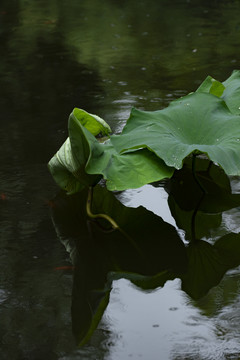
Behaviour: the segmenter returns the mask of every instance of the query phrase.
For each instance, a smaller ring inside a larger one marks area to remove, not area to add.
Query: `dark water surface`
[[[240,359],[240,273],[238,268],[229,271],[218,286],[212,289],[203,299],[193,301],[181,288],[180,280],[168,281],[165,286],[150,293],[143,292],[125,279],[114,281],[109,304],[99,325],[88,344],[78,350],[72,332],[71,310],[73,275],[71,270],[58,268],[71,265],[68,253],[57,237],[51,217],[52,200],[59,191],[47,170],[47,163],[67,137],[67,117],[74,107],[80,107],[105,119],[116,133],[121,130],[132,106],[148,110],[156,110],[168,105],[170,101],[195,90],[208,74],[223,82],[234,69],[240,69],[240,1],[201,0],[121,1],[99,0],[49,1],[2,0],[0,4],[0,40],[1,46],[0,69],[1,148],[0,159],[0,319],[1,359],[22,360],[121,359],[175,359]],[[134,206],[141,204],[158,214],[167,222],[176,224],[168,209],[166,192],[146,186],[144,189],[129,191],[124,194],[125,203]],[[240,232],[240,214],[238,208],[222,213],[222,221],[219,227],[211,232],[211,238],[230,232]],[[233,184],[239,194],[239,179]]]

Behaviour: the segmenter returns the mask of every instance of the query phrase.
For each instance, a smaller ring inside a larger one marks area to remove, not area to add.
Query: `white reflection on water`
[[[178,360],[183,359],[194,360],[198,359],[210,360],[239,359],[240,352],[239,331],[239,317],[237,313],[240,297],[231,305],[222,309],[219,313],[211,317],[204,315],[200,309],[194,306],[194,304],[184,292],[180,290],[180,280],[168,281],[164,287],[151,293],[142,292],[126,280],[122,279],[114,282],[109,305],[105,313],[103,321],[110,331],[109,354],[105,360],[145,359],[152,360]]]
[[[146,185],[138,189],[134,189],[128,190],[121,194],[119,200],[123,202],[125,206],[134,207],[143,206],[147,209],[151,211],[162,218],[166,222],[176,227],[176,223],[174,219],[171,214],[168,204],[167,199],[168,199],[168,195],[163,187],[154,187],[150,185]]]

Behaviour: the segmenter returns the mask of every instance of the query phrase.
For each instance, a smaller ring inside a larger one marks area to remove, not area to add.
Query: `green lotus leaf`
[[[158,111],[151,112],[138,110],[134,108],[131,113],[130,117],[121,135],[116,135],[111,137],[111,141],[118,152],[126,154],[134,149],[147,148],[151,150],[169,166],[174,167],[178,169],[182,168],[184,158],[193,153],[204,153],[214,162],[220,165],[228,175],[240,175],[240,125],[239,116],[233,115],[229,110],[223,100],[211,94],[198,92],[191,94],[172,102],[168,108]]]
[[[183,165],[183,160],[191,154],[206,154],[211,161],[221,166],[227,175],[240,175],[240,121],[239,117],[240,111],[240,71],[235,71],[223,84],[208,76],[196,92],[174,101],[166,109],[152,112],[133,109],[121,135],[108,136],[111,130],[104,120],[83,110],[75,108],[69,118],[69,138],[49,163],[49,168],[56,182],[69,193],[74,193],[90,185],[94,185],[103,177],[107,182],[108,190],[122,190],[140,187],[145,184],[171,177],[175,169],[181,169]],[[95,136],[99,135],[106,136],[107,140],[103,142],[98,141]]]
[[[95,136],[96,136],[101,133],[103,135],[108,135],[112,132],[110,127],[103,119],[96,115],[92,114],[89,113],[84,110],[78,108],[74,108],[72,113],[71,116],[73,116],[90,132]]]
[[[80,183],[74,175],[74,171],[77,169],[75,161],[72,155],[71,146],[70,142],[68,138],[64,143],[56,154],[52,158],[49,162],[48,166],[51,173],[53,177],[56,182],[62,189],[66,190],[68,194],[71,194],[80,191],[84,187],[82,183]]]
[[[227,80],[222,83],[225,87],[222,97],[226,103],[232,113],[235,114],[240,115],[240,72],[239,70],[235,70],[232,74]]]
[[[216,80],[210,76],[207,76],[207,77],[199,87],[196,91],[197,92],[203,92],[212,94],[216,96],[221,97],[225,89],[225,86],[220,82]]]
[[[85,170],[90,174],[102,174],[107,181],[106,183],[108,190],[123,190],[131,188],[137,188],[149,183],[171,177],[175,169],[169,167],[152,152],[145,149],[141,149],[137,151],[126,154],[119,154],[115,149],[110,142],[107,144],[102,146],[105,150],[100,157],[93,156]]]
[[[76,108],[69,118],[69,133],[71,135],[64,143],[59,150],[49,162],[48,167],[54,179],[61,188],[67,191],[68,194],[72,194],[79,191],[87,185],[92,185],[99,181],[99,176],[86,174],[85,167],[91,155],[91,147],[88,138],[90,136],[97,142],[93,135],[85,128],[74,114],[76,112]]]
[[[160,180],[164,178],[172,176],[174,169],[169,167],[152,152],[146,149],[141,149],[132,153],[126,154],[121,154],[117,152],[110,140],[100,143],[94,136],[95,132],[91,126],[91,118],[88,113],[74,109],[69,118],[68,128],[69,132],[69,137],[54,157],[49,161],[49,168],[55,180],[61,188],[67,190],[69,194],[76,192],[87,186],[96,184],[102,176],[107,180],[107,186],[109,190],[123,190],[131,188],[138,188],[148,183]],[[80,120],[80,115],[87,118]],[[90,127],[93,134],[89,131]],[[101,125],[98,129],[100,131]],[[95,120],[93,120],[95,126]]]
[[[92,185],[98,182],[102,178],[98,174],[90,175],[85,171],[85,167],[91,155],[92,149],[91,145],[99,142],[93,137],[100,134],[103,135],[108,135],[111,131],[109,125],[102,119],[96,115],[92,115],[81,109],[75,108],[69,118],[68,126],[69,132],[69,137],[50,161],[48,165],[50,172],[57,183],[62,189],[66,190],[68,194],[72,194],[78,192],[86,186]],[[98,157],[99,153],[97,150],[96,154]]]
[[[216,96],[221,97],[226,103],[230,111],[234,114],[240,115],[240,70],[234,70],[230,77],[222,83],[209,76],[206,78],[196,91],[197,92],[201,92],[210,93]]]
[[[172,176],[174,169],[165,165],[165,163],[154,154],[146,149],[140,150],[133,153],[125,154],[118,153],[109,140],[104,143],[99,143],[95,137],[71,114],[69,121],[69,136],[73,155],[75,159],[79,159],[87,148],[87,152],[84,154],[84,158],[88,158],[84,169],[85,175],[89,174],[95,176],[102,175],[107,182],[106,185],[109,190],[123,190],[131,188],[137,188],[148,183]],[[74,174],[76,175],[79,181],[81,181],[84,173],[81,171]],[[87,141],[87,146],[83,147],[82,145],[83,141]]]

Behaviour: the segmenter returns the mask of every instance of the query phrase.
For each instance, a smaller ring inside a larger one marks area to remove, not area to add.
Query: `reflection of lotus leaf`
[[[204,241],[198,241],[191,243],[187,249],[189,262],[188,271],[181,276],[182,280],[182,289],[188,293],[193,299],[198,299],[205,295],[211,288],[219,283],[226,271],[239,265],[240,263],[240,234],[227,234],[221,238],[212,245]]]
[[[196,181],[192,171],[192,159],[188,158],[184,163],[183,169],[177,171],[171,179],[166,183],[165,188],[169,195],[168,200],[169,207],[178,227],[185,231],[186,239],[191,239],[192,226],[192,218],[197,209],[195,224],[195,232],[198,239],[208,235],[210,230],[220,226],[222,217],[222,212],[236,207],[240,205],[240,194],[232,194],[230,182],[228,177],[221,168],[212,163],[207,159],[201,158],[196,158],[196,166],[195,173],[202,186],[202,190]],[[205,193],[202,192],[204,188]]]
[[[110,215],[127,234],[127,238],[121,231],[105,232],[102,227],[106,228],[110,225],[100,219],[99,227],[97,223],[88,220],[85,211],[86,195],[84,191],[72,196],[60,196],[55,199],[55,205],[53,209],[53,218],[56,230],[60,238],[70,252],[72,260],[75,266],[72,309],[73,313],[73,327],[78,343],[86,341],[98,323],[108,303],[112,280],[123,276],[145,290],[163,286],[166,281],[175,277],[174,273],[181,273],[186,271],[187,262],[185,246],[173,226],[165,222],[159,217],[142,207],[136,208],[127,208],[118,201],[112,193],[98,186],[94,190],[92,209],[95,213],[103,212]]]
[[[218,240],[213,246],[204,241],[197,241],[186,248],[173,227],[151,212],[141,207],[135,209],[126,207],[118,201],[112,193],[97,185],[94,191],[92,210],[95,213],[103,212],[112,216],[124,232],[116,231],[106,232],[108,225],[103,218],[99,224],[88,219],[85,212],[86,196],[85,191],[71,196],[61,195],[56,198],[53,210],[53,219],[57,233],[69,252],[75,266],[73,290],[72,309],[73,330],[77,340],[78,344],[83,344],[88,340],[98,324],[108,304],[112,281],[121,278],[129,279],[133,284],[144,290],[150,290],[164,286],[165,282],[177,277],[182,279],[182,288],[191,296],[196,299],[206,294],[210,288],[218,284],[225,272],[240,263],[240,234],[230,234]]]
[[[233,194],[228,176],[223,171],[221,168],[210,162],[206,159],[196,158],[196,166],[195,173],[205,192],[204,196],[198,209],[199,211],[207,213],[219,213],[230,209],[240,205],[240,194]],[[166,185],[166,190],[169,194],[177,203],[179,207],[186,211],[190,211],[195,209],[199,201],[202,196],[203,192],[194,178],[191,166],[191,159],[187,159],[186,163],[184,163],[184,168],[175,173],[171,180]]]

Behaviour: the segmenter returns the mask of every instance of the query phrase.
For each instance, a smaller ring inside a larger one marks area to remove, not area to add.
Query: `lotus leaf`
[[[232,74],[223,84],[225,87],[222,97],[226,103],[232,113],[240,115],[240,72],[239,70],[235,70]]]
[[[228,175],[240,175],[240,118],[230,112],[223,100],[212,94],[198,92],[191,94],[172,102],[168,108],[158,111],[151,112],[138,110],[134,108],[131,113],[130,117],[121,135],[112,136],[111,140],[115,148],[121,153],[127,153],[134,150],[132,149],[147,148],[151,150],[169,166],[179,169],[182,167],[184,158],[193,153],[202,153],[207,154],[208,158],[220,165]]]
[[[220,82],[216,80],[210,76],[207,76],[207,77],[204,81],[199,87],[196,91],[197,92],[201,92],[210,93],[216,96],[221,97],[225,89],[225,86]]]
[[[227,80],[222,83],[209,76],[208,76],[195,92],[203,92],[210,93],[219,97],[222,97],[226,103],[228,107],[232,113],[240,115],[240,70],[235,70]]]
[[[49,168],[55,180],[61,188],[65,189],[70,194],[76,192],[89,185],[93,185],[100,180],[102,174],[107,181],[107,186],[109,190],[124,190],[130,188],[137,188],[148,183],[172,176],[174,169],[169,167],[152,152],[145,149],[140,149],[134,152],[126,154],[121,154],[117,152],[110,140],[108,140],[103,143],[99,142],[95,137],[96,133],[96,120],[86,112],[82,111],[79,113],[80,109],[75,109],[69,118],[68,126],[69,132],[69,137],[54,157],[49,161]],[[99,132],[103,133],[102,122],[98,128]],[[90,125],[93,120],[93,126]]]
[[[172,177],[174,169],[181,169],[185,158],[192,154],[206,154],[211,161],[221,166],[227,175],[240,175],[240,101],[240,71],[235,71],[225,82],[221,83],[209,76],[195,92],[172,102],[166,109],[155,111],[143,111],[133,108],[129,118],[121,134],[109,136],[111,130],[104,120],[83,110],[75,108],[70,116],[68,125],[69,137],[54,157],[49,161],[49,168],[56,182],[70,194],[79,191],[84,187],[95,184],[103,177],[109,190],[123,190],[131,188],[137,188],[149,183]],[[106,142],[100,142],[96,137],[100,134],[107,137]]]

